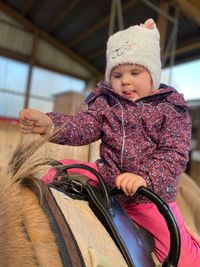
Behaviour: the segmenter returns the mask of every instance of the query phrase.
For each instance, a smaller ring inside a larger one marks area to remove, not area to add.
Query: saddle
[[[87,201],[90,208],[106,230],[112,238],[118,249],[122,255],[125,262],[120,267],[126,266],[131,267],[151,267],[156,265],[151,255],[154,249],[154,243],[150,234],[144,229],[139,227],[127,214],[125,210],[117,199],[117,194],[123,193],[115,188],[109,191],[107,189],[100,174],[95,170],[90,167],[80,164],[72,164],[74,165],[62,166],[57,167],[57,171],[53,182],[49,186],[44,188],[44,206],[45,210],[48,215],[60,249],[61,258],[63,262],[63,266],[72,267],[83,267],[87,266],[82,255],[71,228],[66,219],[63,215],[62,210],[55,198],[54,191],[56,189],[66,197],[78,201]],[[140,193],[151,199],[157,206],[162,215],[164,215],[170,232],[171,240],[171,247],[168,255],[163,264],[158,266],[177,266],[180,250],[180,235],[174,217],[166,203],[151,191],[141,186]],[[68,175],[67,170],[73,168],[86,169],[93,173],[98,179],[98,183],[95,182],[82,175]],[[112,266],[110,264],[101,266]]]

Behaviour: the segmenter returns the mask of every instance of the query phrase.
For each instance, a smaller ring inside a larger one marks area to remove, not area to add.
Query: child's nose
[[[129,75],[124,75],[122,78],[122,83],[125,84],[130,84],[131,80]]]

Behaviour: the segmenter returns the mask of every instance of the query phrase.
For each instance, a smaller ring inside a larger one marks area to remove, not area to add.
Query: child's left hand
[[[146,187],[147,185],[147,184],[143,177],[140,176],[132,173],[122,173],[116,177],[116,186],[118,189],[122,189],[125,194],[125,195],[130,196],[134,195],[139,187],[142,186]]]

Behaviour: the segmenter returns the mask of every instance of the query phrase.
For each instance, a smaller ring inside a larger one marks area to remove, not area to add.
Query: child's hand
[[[37,110],[31,109],[23,109],[19,114],[20,122],[20,126],[22,133],[26,133],[27,134],[29,133],[44,134],[53,126],[53,122],[49,116],[48,116],[44,113]]]
[[[134,195],[139,187],[142,186],[146,187],[147,185],[147,184],[143,177],[140,176],[132,173],[125,173],[118,175],[116,178],[116,186],[118,189],[122,189],[125,194],[125,195],[130,196]]]

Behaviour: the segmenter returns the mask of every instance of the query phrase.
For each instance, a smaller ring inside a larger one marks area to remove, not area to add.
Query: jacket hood
[[[86,97],[85,102],[87,104],[98,97],[98,96],[103,95],[108,95],[114,93],[115,95],[115,93],[112,89],[111,85],[108,82],[104,81],[100,81],[97,85],[97,87]]]

